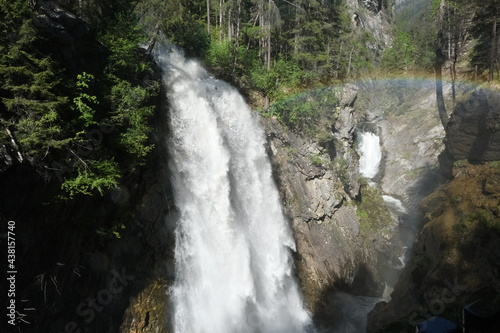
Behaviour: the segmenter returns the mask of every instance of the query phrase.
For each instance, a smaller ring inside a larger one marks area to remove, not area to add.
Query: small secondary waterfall
[[[158,51],[156,57],[162,69],[170,107],[170,165],[174,190],[174,199],[180,215],[176,231],[175,259],[176,263],[176,281],[171,291],[174,305],[174,328],[177,333],[215,332],[220,333],[288,333],[308,331],[311,320],[304,308],[297,284],[293,276],[291,252],[295,246],[290,228],[283,214],[278,193],[272,178],[271,167],[266,155],[264,134],[256,118],[237,91],[228,84],[212,77],[195,61],[187,60],[172,46],[169,50]]]
[[[360,132],[359,136],[358,153],[360,154],[359,169],[360,174],[365,177],[371,179],[375,177],[378,173],[382,157],[382,153],[379,136],[371,132]],[[401,249],[401,253],[398,257],[400,263],[396,265],[389,263],[384,267],[384,272],[386,280],[385,285],[385,289],[381,298],[389,302],[392,290],[399,277],[401,269],[405,266],[407,260],[408,250],[411,244],[402,240],[403,245]],[[400,200],[384,193],[382,198],[390,211],[398,220],[401,225],[401,218],[409,212]],[[370,181],[369,183],[371,186],[378,187],[378,184]],[[401,229],[398,236],[402,238]]]
[[[378,172],[380,163],[382,156],[380,145],[380,141],[379,137],[375,134],[370,132],[360,132],[360,137],[358,150],[360,153],[359,168],[361,175],[367,178],[371,178],[375,177]]]

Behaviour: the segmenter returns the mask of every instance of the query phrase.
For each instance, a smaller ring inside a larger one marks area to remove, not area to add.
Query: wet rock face
[[[378,122],[380,130],[384,155],[380,183],[383,191],[403,200],[409,209],[414,209],[418,208],[420,200],[439,184],[442,178],[438,167],[438,156],[443,150],[442,140],[445,134],[435,111],[423,108],[419,109],[415,108],[398,115],[389,115],[383,120]]]
[[[276,120],[270,119],[265,121],[271,159],[285,211],[290,220],[297,246],[297,268],[307,306],[312,310],[322,298],[322,292],[333,284],[344,285],[351,285],[357,270],[357,263],[363,261],[359,245],[355,240],[359,233],[359,221],[354,204],[348,206],[347,202],[352,200],[334,171],[325,165],[315,165],[311,160],[311,156],[321,156],[322,161],[326,164],[329,157],[318,144],[299,135],[285,130]],[[336,147],[338,153],[340,147]]]
[[[469,98],[457,105],[448,124],[446,132],[446,148],[454,161],[466,159],[470,161],[489,161],[500,160],[500,94],[485,90],[478,90],[471,94]]]

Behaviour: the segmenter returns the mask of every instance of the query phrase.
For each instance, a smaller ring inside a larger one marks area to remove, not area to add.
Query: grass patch
[[[319,123],[319,118],[324,117],[328,115],[334,117],[339,116],[331,110],[335,110],[339,102],[339,88],[326,87],[298,94],[284,97],[276,100],[270,105],[268,109],[263,112],[263,115],[269,114],[277,117],[281,123],[294,130],[303,131],[313,137],[320,132]],[[322,138],[325,133],[321,133]]]
[[[467,165],[467,160],[465,159],[461,159],[463,160],[458,160],[453,163],[453,166],[456,167],[463,167]]]
[[[360,199],[357,203],[357,211],[360,222],[360,229],[365,236],[369,236],[379,232],[381,230],[388,226],[392,223],[392,217],[379,191],[365,183],[361,187],[361,194]]]
[[[489,166],[493,168],[500,169],[500,161],[493,161],[489,163]]]
[[[476,227],[485,234],[489,234],[492,232],[500,234],[500,217],[495,214],[495,212],[489,209],[479,208],[467,216],[461,217],[460,222],[453,226],[453,230],[460,235],[464,233],[467,234],[471,233]]]
[[[312,164],[317,167],[322,167],[323,165],[323,161],[320,154],[318,153],[308,156]]]

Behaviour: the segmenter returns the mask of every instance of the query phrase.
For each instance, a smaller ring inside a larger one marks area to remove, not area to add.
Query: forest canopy
[[[264,107],[271,106],[282,120],[293,119],[277,106],[287,105],[287,97],[310,89],[365,76],[424,71],[431,73],[446,65],[452,77],[465,75],[478,80],[499,80],[500,37],[498,23],[500,0],[432,0],[410,1],[364,1],[365,6],[349,7],[345,0],[120,0],[62,0],[52,1],[0,0],[0,138],[19,163],[28,163],[47,179],[57,180],[66,197],[103,192],[118,185],[121,179],[136,172],[145,161],[153,146],[150,141],[150,122],[157,104],[160,82],[154,78],[154,69],[147,50],[139,45],[152,45],[162,36],[183,47],[188,55],[201,59],[214,74],[235,84],[248,96],[261,96],[255,101]],[[388,43],[367,23],[370,17],[377,17],[387,24]],[[311,120],[315,115],[307,113]]]

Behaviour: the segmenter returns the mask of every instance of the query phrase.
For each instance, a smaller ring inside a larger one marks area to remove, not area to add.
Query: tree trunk
[[[445,63],[446,59],[445,55],[443,51],[443,47],[445,47],[444,34],[444,18],[446,6],[446,0],[441,0],[439,11],[438,22],[438,30],[436,42],[435,56],[435,64],[436,86],[436,98],[439,115],[442,125],[446,129],[448,121],[448,116],[446,108],[444,101],[443,91],[442,74],[442,67]]]
[[[271,65],[271,33],[269,30],[269,34],[267,40],[267,55],[266,59],[267,65],[267,70],[270,71]]]
[[[207,31],[210,36],[211,31],[210,14],[210,0],[206,0],[207,10]]]
[[[456,78],[457,76],[456,65],[458,61],[458,55],[460,51],[461,34],[460,29],[461,29],[460,24],[456,10],[456,8],[452,8],[449,12],[449,15],[453,18],[448,20],[453,23],[453,27],[450,23],[451,39],[451,45],[453,48],[448,58],[452,60],[450,68],[451,83],[452,93],[452,104],[454,109],[456,101]]]
[[[494,75],[495,65],[497,58],[497,44],[496,46],[497,40],[497,13],[495,13],[495,15],[493,19],[492,32],[492,38],[490,52],[490,63],[488,77],[488,81],[493,81]]]
[[[241,0],[238,0],[238,9],[236,27],[236,47],[238,50],[239,44],[240,33],[241,15]]]
[[[6,131],[10,139],[11,143],[11,144],[16,152],[16,157],[21,164],[23,161],[23,157],[17,144],[11,132],[8,128],[5,128]]]
[[[299,50],[299,43],[298,43],[300,36],[300,14],[299,9],[301,8],[297,5],[296,4],[295,13],[295,25],[294,42],[294,46],[293,44],[294,50],[294,54],[297,54]]]
[[[228,20],[227,18],[228,24],[227,22],[228,28],[228,41],[231,42],[232,36],[232,21],[231,23],[232,17],[231,19],[232,10],[233,9],[229,8],[228,15]]]
[[[219,3],[219,42],[222,42],[223,30],[223,8],[224,0],[220,0]]]

